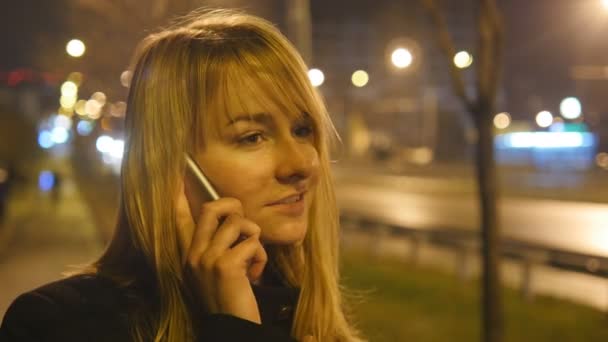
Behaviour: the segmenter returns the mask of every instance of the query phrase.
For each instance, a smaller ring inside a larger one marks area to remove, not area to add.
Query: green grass
[[[343,273],[345,285],[357,294],[354,305],[354,313],[360,328],[370,341],[480,341],[479,300],[479,288],[477,280],[462,283],[453,275],[422,267],[414,267],[398,261],[387,259],[377,260],[362,254],[348,253],[343,257]],[[505,305],[505,341],[608,341],[608,314],[583,306],[569,302],[541,296],[537,297],[531,302],[526,302],[514,289],[504,289],[503,298]]]

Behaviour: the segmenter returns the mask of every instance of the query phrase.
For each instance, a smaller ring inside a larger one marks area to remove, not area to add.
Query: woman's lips
[[[303,214],[305,209],[305,193],[301,193],[299,194],[293,195],[285,198],[281,200],[270,204],[269,206],[275,210],[288,215],[293,216],[299,216]]]

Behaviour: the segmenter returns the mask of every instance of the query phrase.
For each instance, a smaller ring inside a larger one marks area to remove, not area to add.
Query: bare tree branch
[[[427,9],[436,28],[435,32],[440,48],[449,61],[456,52],[452,37],[450,36],[447,24],[445,18],[442,13],[435,0],[421,0],[423,5]],[[471,112],[474,103],[467,95],[465,86],[461,70],[456,67],[453,63],[449,63],[449,69],[452,84],[457,96],[461,99],[467,108],[467,110]]]

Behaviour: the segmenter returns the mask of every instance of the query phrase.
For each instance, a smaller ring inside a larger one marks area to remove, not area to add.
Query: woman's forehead
[[[216,94],[217,98],[215,99],[214,112],[220,116],[217,119],[223,123],[227,124],[236,119],[236,117],[246,115],[253,115],[261,113],[265,113],[272,116],[277,115],[282,115],[290,117],[299,117],[306,111],[303,104],[296,103],[293,97],[283,93],[276,91],[267,86],[253,82],[247,82],[243,80],[242,82],[229,82],[229,84]]]

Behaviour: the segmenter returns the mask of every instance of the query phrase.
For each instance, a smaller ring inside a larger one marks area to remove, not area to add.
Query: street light
[[[408,67],[412,64],[413,60],[413,58],[412,54],[408,49],[404,48],[397,48],[392,52],[391,56],[391,60],[394,66],[400,69],[403,69]]]
[[[567,119],[576,119],[581,116],[582,110],[581,103],[577,98],[573,97],[567,97],[561,101],[560,106],[560,111],[563,117]]]
[[[536,122],[540,127],[545,128],[550,126],[553,122],[553,116],[551,112],[547,111],[540,111],[536,116]]]
[[[473,62],[473,57],[466,51],[458,51],[460,52],[456,53],[453,59],[454,64],[459,68],[462,69],[469,67]]]
[[[77,39],[72,39],[67,43],[66,48],[66,52],[71,56],[76,58],[80,57],[85,53],[86,49],[85,45],[81,40]]]
[[[495,116],[493,121],[496,128],[499,129],[503,129],[507,128],[510,124],[511,123],[511,119],[510,114],[506,112],[501,112],[503,113],[500,113]]]
[[[357,87],[361,87],[365,86],[368,82],[369,80],[369,76],[367,72],[363,70],[357,70],[352,74],[351,79],[352,83]]]
[[[310,80],[312,85],[315,87],[317,87],[323,84],[324,80],[324,75],[322,71],[318,69],[314,68],[308,71],[308,76]]]

